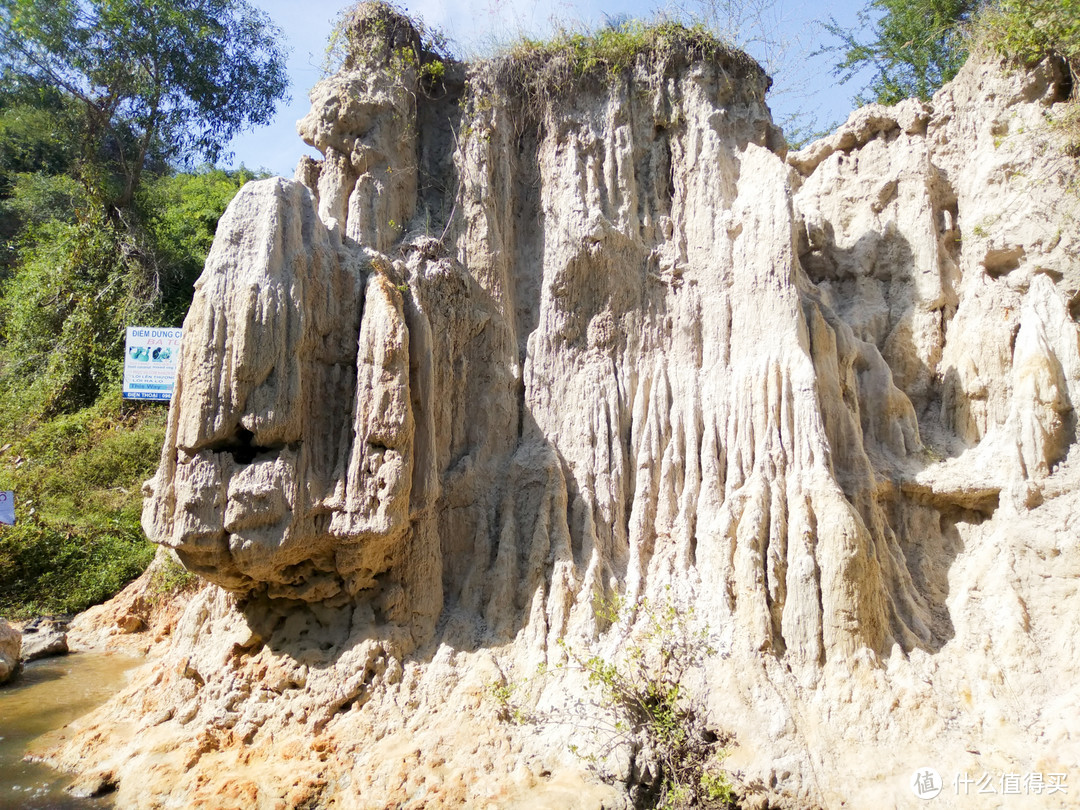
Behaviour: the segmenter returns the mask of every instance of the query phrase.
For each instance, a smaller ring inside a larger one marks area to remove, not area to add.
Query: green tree
[[[16,491],[18,525],[0,530],[0,615],[23,618],[42,613],[75,612],[109,597],[142,571],[154,553],[140,531],[141,484],[153,471],[164,434],[166,412],[157,405],[121,401],[120,388],[124,324],[177,325],[191,302],[192,283],[201,270],[220,215],[240,186],[254,175],[246,170],[223,171],[206,167],[195,173],[147,174],[131,210],[139,225],[140,241],[108,221],[83,197],[73,202],[77,215],[73,219],[63,193],[67,187],[76,198],[82,188],[68,174],[19,173],[4,206],[24,222],[10,274],[0,285],[0,430],[6,446],[0,450],[0,488]]]
[[[70,168],[72,160],[71,136],[76,130],[75,116],[65,97],[54,89],[28,85],[12,75],[0,75],[0,197],[7,197],[14,174],[40,172],[55,174],[66,172]]]
[[[138,222],[138,229],[116,228],[78,198],[78,186],[65,175],[19,175],[11,198],[1,206],[25,219],[11,276],[0,286],[0,429],[11,429],[39,418],[72,412],[93,403],[100,393],[120,379],[125,326],[134,324],[172,326],[180,324],[190,303],[193,283],[202,269],[219,217],[240,187],[255,175],[244,169],[229,172],[206,168],[199,172],[147,177],[132,208],[132,220]],[[73,219],[65,211],[65,200],[80,210]]]
[[[19,236],[27,225],[58,215],[68,219],[73,215],[70,196],[80,194],[81,185],[67,173],[72,165],[77,118],[68,100],[54,89],[32,85],[6,72],[0,75],[0,278],[4,277],[17,255]]]
[[[127,324],[176,325],[182,320],[217,217],[238,185],[231,176],[192,175],[188,228],[175,221],[180,203],[166,192],[184,181],[170,181],[176,163],[217,158],[236,131],[269,118],[286,85],[283,52],[269,19],[246,0],[0,0],[0,220],[0,270],[8,276],[0,292],[0,388],[32,386],[39,409],[14,408],[16,413],[36,410],[48,416],[90,405],[119,372],[117,345]]]
[[[284,55],[276,29],[265,14],[243,0],[0,0],[0,65],[8,74],[59,91],[79,103],[84,118],[82,179],[98,193],[112,213],[128,208],[135,196],[145,167],[157,161],[163,164],[200,157],[216,161],[231,138],[249,125],[268,122],[287,87]]]
[[[873,78],[856,101],[861,104],[870,101],[892,105],[910,96],[927,100],[941,86],[955,76],[967,57],[968,51],[962,28],[986,0],[871,0],[859,14],[859,30],[854,31],[843,28],[832,17],[825,27],[829,33],[840,40],[840,44],[825,48],[826,52],[842,52],[843,58],[834,68],[843,83],[850,80],[867,68],[873,68]]]
[[[228,171],[206,166],[193,173],[178,173],[156,179],[145,184],[136,201],[156,260],[151,279],[155,289],[156,309],[163,324],[181,323],[191,302],[193,285],[201,272],[214,238],[218,221],[228,204],[246,182],[264,177],[243,167]]]
[[[251,173],[202,168],[193,173],[177,173],[203,158],[216,159],[235,132],[267,119],[286,88],[283,54],[267,18],[246,0],[0,0],[0,434],[0,489],[16,490],[18,525],[0,533],[0,613],[24,617],[39,612],[76,611],[110,596],[144,568],[153,553],[139,529],[140,484],[152,472],[164,432],[165,413],[153,404],[123,402],[119,393],[125,325],[177,325],[183,320],[222,210]]]

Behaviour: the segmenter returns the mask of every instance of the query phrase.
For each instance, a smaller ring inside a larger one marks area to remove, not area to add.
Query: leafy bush
[[[92,217],[72,224],[54,220],[28,232],[13,274],[0,289],[0,334],[4,343],[0,355],[0,424],[10,425],[27,417],[69,412],[90,405],[108,384],[118,381],[122,367],[123,326],[146,320],[150,314],[152,298],[144,273],[135,256],[138,251],[123,234]],[[26,400],[29,393],[35,394],[31,403]]]
[[[120,397],[124,332],[126,325],[179,325],[190,303],[193,283],[201,269],[222,211],[252,172],[205,171],[148,178],[124,228],[100,214],[69,175],[17,174],[10,195],[1,205],[20,214],[24,224],[7,278],[0,283],[0,436],[12,447],[0,455],[0,488],[16,491],[19,525],[0,529],[0,613],[72,612],[109,597],[142,571],[154,554],[139,527],[142,482],[154,471],[164,434],[165,409],[159,404],[125,404]],[[63,200],[69,193],[74,215]]]
[[[0,93],[0,193],[6,195],[8,190],[2,177],[12,174],[23,172],[65,173],[71,166],[75,151],[72,145],[72,133],[76,128],[71,110],[58,94],[18,87],[13,93]]]
[[[1071,75],[1072,90],[1068,105],[1055,110],[1051,120],[1065,135],[1065,151],[1072,157],[1080,157],[1080,106],[1077,102],[1080,77],[1080,0],[1001,0],[989,6],[980,16],[974,34],[976,41],[1017,65],[1032,66],[1050,54],[1064,57]]]
[[[201,583],[206,582],[183,566],[174,556],[173,552],[160,549],[159,558],[154,564],[151,575],[150,588],[153,593],[165,596],[193,589]]]
[[[244,169],[235,172],[213,170],[154,178],[143,187],[136,214],[142,221],[122,230],[82,207],[75,222],[56,216],[25,229],[10,276],[0,287],[0,427],[10,429],[30,419],[38,419],[87,407],[109,386],[120,382],[125,325],[179,326],[190,304],[194,281],[200,273],[220,216],[242,184],[255,175]],[[40,187],[76,194],[70,178],[35,176],[35,183],[19,181],[6,206],[47,216],[41,194],[34,196],[29,192]]]
[[[69,173],[74,159],[77,124],[71,106],[57,93],[35,85],[13,80],[0,73],[0,278],[17,257],[19,237],[27,224],[40,224],[53,214],[72,217],[66,205],[56,205],[79,183]],[[52,188],[47,187],[54,181],[64,189]]]
[[[52,615],[78,612],[108,599],[141,573],[153,558],[154,548],[143,538],[137,525],[118,519],[113,529],[101,529],[90,534],[63,529],[38,520],[32,519],[14,527],[7,527],[0,535],[0,613],[10,618],[22,619],[37,615]]]
[[[22,172],[11,175],[10,199],[0,202],[0,211],[15,218],[22,227],[40,227],[51,221],[72,223],[76,220],[77,212],[86,205],[85,190],[72,176],[61,174],[49,174],[42,172]]]
[[[979,32],[991,47],[1004,57],[1029,65],[1036,63],[1048,54],[1055,53],[1067,59],[1075,78],[1080,70],[1080,0],[1000,0],[987,9],[979,21]]]
[[[827,46],[821,52],[839,52],[844,55],[834,71],[846,82],[867,67],[876,71],[867,88],[872,95],[857,100],[894,104],[910,96],[928,99],[938,88],[955,76],[973,48],[984,43],[1001,56],[1030,66],[1052,52],[1066,58],[1074,77],[1080,75],[1080,0],[870,0],[859,15],[860,30],[847,30],[832,19],[824,28],[839,41],[839,45]]]
[[[236,130],[269,117],[285,88],[284,55],[268,17],[245,0],[222,0],[211,9],[191,0],[55,3],[44,0],[15,0],[0,6],[0,64],[0,437],[0,489],[15,490],[18,526],[0,529],[0,612],[73,611],[109,597],[146,566],[153,554],[139,527],[142,482],[154,469],[163,437],[165,413],[160,404],[131,405],[119,399],[125,326],[177,326],[183,321],[221,213],[251,171],[177,173],[169,162],[217,156]],[[132,72],[131,65],[152,63],[162,69]]]
[[[620,780],[607,764],[619,749],[630,753],[630,792],[636,806],[676,810],[691,808],[726,808],[735,806],[735,791],[721,767],[730,738],[710,729],[702,701],[686,691],[683,684],[691,670],[701,669],[715,653],[707,627],[696,627],[692,609],[681,610],[669,599],[656,606],[643,598],[628,607],[617,600],[597,602],[597,615],[626,633],[628,642],[614,659],[582,653],[563,641],[562,647],[568,659],[555,669],[582,671],[593,694],[575,701],[568,709],[536,713],[527,711],[517,700],[515,685],[494,684],[491,691],[504,719],[520,723],[565,723],[590,732],[595,747],[571,745],[571,750],[585,760],[604,780],[614,783]]]
[[[15,489],[17,526],[0,528],[0,613],[18,618],[40,613],[74,613],[111,596],[143,570],[153,556],[153,548],[144,538],[139,524],[142,481],[153,472],[164,435],[165,412],[160,407],[123,404],[116,389],[90,408],[42,422],[0,455],[0,489]]]

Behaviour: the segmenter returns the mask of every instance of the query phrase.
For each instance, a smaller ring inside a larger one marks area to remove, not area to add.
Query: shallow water
[[[25,665],[22,674],[0,688],[0,810],[101,810],[112,807],[111,798],[75,799],[62,790],[72,779],[42,764],[25,762],[22,758],[31,742],[45,733],[56,730],[102,703],[125,684],[124,672],[139,663],[140,659],[122,655],[101,653],[74,653],[66,656],[41,660]]]

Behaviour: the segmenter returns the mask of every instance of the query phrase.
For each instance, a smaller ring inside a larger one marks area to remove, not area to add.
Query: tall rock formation
[[[352,34],[365,44],[339,74],[318,84],[299,131],[325,158],[301,163],[296,179],[247,184],[224,215],[189,315],[161,466],[147,488],[144,528],[214,585],[193,601],[161,657],[52,758],[82,771],[84,790],[118,784],[120,807],[212,802],[216,806],[618,806],[620,791],[598,784],[565,748],[573,728],[503,724],[486,693],[491,683],[521,684],[574,648],[612,657],[628,631],[610,627],[595,607],[608,599],[668,601],[707,623],[717,647],[693,688],[706,701],[712,725],[737,734],[732,759],[748,806],[906,806],[916,770],[931,765],[945,776],[1070,773],[1080,780],[1078,650],[1068,626],[1080,613],[1075,404],[1080,396],[1080,272],[1074,164],[1057,149],[1045,118],[1069,91],[1061,66],[1049,60],[1028,73],[973,62],[929,104],[861,108],[832,136],[788,157],[763,101],[768,78],[744,56],[688,38],[654,46],[623,73],[587,72],[561,88],[521,57],[466,67],[450,63],[437,82],[413,26],[380,7],[367,7]],[[583,687],[569,670],[532,697],[557,708]],[[938,804],[965,806],[948,783]],[[1028,799],[1065,806],[1068,791]]]

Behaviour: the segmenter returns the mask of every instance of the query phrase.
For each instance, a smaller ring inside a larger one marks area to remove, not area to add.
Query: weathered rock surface
[[[698,684],[714,724],[738,735],[731,762],[751,807],[908,806],[914,771],[934,766],[948,781],[937,806],[966,806],[950,788],[953,775],[1080,773],[1080,703],[1074,623],[1080,612],[1080,487],[1075,404],[1080,396],[1080,266],[1073,165],[1057,150],[1045,121],[1067,84],[1053,61],[1025,74],[973,63],[929,103],[860,109],[836,134],[785,160],[763,100],[766,78],[735,57],[675,63],[640,62],[634,71],[530,110],[512,95],[496,65],[471,68],[465,104],[452,67],[441,93],[422,93],[413,74],[368,63],[318,85],[301,131],[327,158],[301,164],[296,177],[246,185],[223,218],[189,317],[161,467],[147,487],[144,528],[215,586],[195,595],[160,658],[52,758],[98,785],[118,784],[118,806],[254,806],[273,797],[282,806],[618,807],[624,795],[595,781],[566,749],[574,729],[507,725],[486,693],[491,683],[520,683],[566,657],[559,641],[611,657],[623,638],[595,614],[597,598],[670,600],[708,622],[717,648]],[[571,673],[534,699],[558,707],[582,688]],[[1014,806],[1069,806],[1069,792],[1042,793]]]
[[[22,641],[21,632],[0,617],[0,683],[6,682],[17,672],[20,665],[20,657]]]
[[[26,625],[22,631],[22,641],[21,658],[25,663],[43,658],[65,655],[69,652],[66,625],[51,619],[38,619]]]

